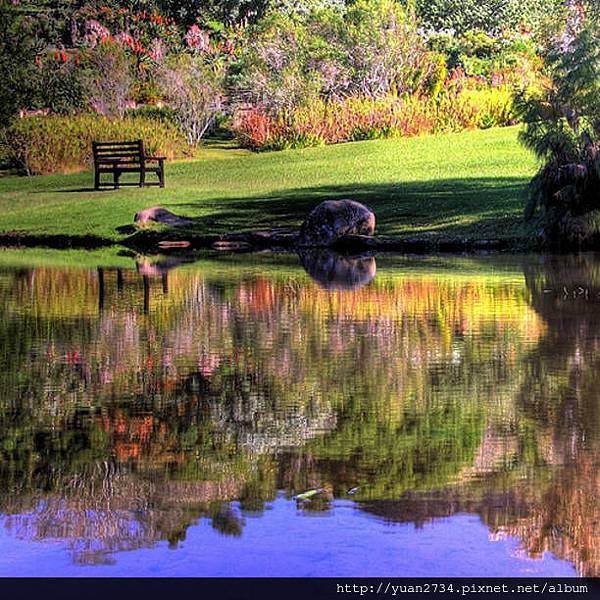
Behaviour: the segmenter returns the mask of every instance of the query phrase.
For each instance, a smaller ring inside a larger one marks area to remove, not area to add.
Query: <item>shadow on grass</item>
[[[169,208],[184,214],[191,209],[200,211],[210,209],[210,216],[190,217],[198,229],[218,233],[225,231],[254,229],[265,227],[299,225],[309,211],[322,201],[330,199],[350,198],[366,204],[376,213],[378,232],[382,235],[408,235],[414,232],[420,235],[449,236],[517,237],[522,234],[522,213],[528,180],[520,177],[502,178],[453,179],[379,184],[331,185],[279,190],[266,195],[243,198],[237,197],[219,197],[169,204]]]
[[[65,189],[55,190],[55,192],[62,193],[85,193],[96,192],[111,191],[115,190],[111,187],[107,187],[96,189],[93,187],[88,187],[84,188],[69,188]]]
[[[130,235],[134,234],[137,230],[136,226],[129,224],[131,225],[125,225],[114,228],[116,232],[122,235]]]
[[[101,188],[97,189],[93,187],[82,188],[71,188],[52,190],[55,193],[90,193],[113,192],[121,190],[123,188],[139,188],[138,184],[134,182],[127,182],[121,184],[120,188],[115,188],[111,185],[103,185]],[[32,193],[48,193],[48,190],[33,191]],[[139,189],[146,189],[149,187],[158,187],[154,184],[148,185]]]

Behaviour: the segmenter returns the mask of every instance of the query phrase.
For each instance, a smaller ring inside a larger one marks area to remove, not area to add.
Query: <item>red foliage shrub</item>
[[[258,108],[254,107],[247,107],[238,111],[234,119],[233,128],[241,145],[245,147],[257,150],[267,145],[271,137],[271,133],[274,124],[271,118]]]
[[[506,88],[494,88],[470,89],[462,82],[439,94],[436,98],[424,98],[417,95],[401,98],[391,96],[379,99],[353,97],[337,102],[316,101],[307,106],[281,112],[274,117],[257,107],[246,107],[237,113],[233,125],[233,129],[241,145],[256,150],[280,149],[338,143],[378,138],[403,137],[473,128],[482,128],[512,124],[514,120],[511,91]]]

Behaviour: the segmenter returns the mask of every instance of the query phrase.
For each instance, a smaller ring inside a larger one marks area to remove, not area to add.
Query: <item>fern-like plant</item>
[[[560,235],[562,221],[600,209],[600,37],[597,20],[576,12],[576,18],[571,19],[559,41],[547,56],[548,76],[540,91],[526,98],[521,97],[519,103],[524,115],[525,126],[520,135],[520,140],[542,160],[543,164],[531,183],[529,201],[526,208],[526,219],[541,215],[546,237]],[[552,242],[568,241],[549,239]]]

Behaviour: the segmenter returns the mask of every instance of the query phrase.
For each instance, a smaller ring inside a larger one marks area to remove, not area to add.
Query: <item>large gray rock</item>
[[[162,207],[156,206],[139,211],[135,216],[134,221],[140,224],[145,224],[151,222],[156,222],[166,224],[172,226],[183,226],[188,225],[192,222],[185,218],[181,217]]]
[[[337,240],[347,235],[358,235],[373,236],[375,229],[375,215],[369,208],[353,200],[343,199],[344,200],[325,201],[320,204],[309,213],[300,230],[299,245],[313,247],[326,247],[334,245]]]

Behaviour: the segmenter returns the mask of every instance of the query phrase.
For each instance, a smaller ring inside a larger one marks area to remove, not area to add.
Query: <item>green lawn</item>
[[[518,127],[407,139],[373,141],[280,152],[256,154],[222,145],[204,147],[196,160],[167,163],[165,189],[136,187],[97,192],[90,189],[93,180],[91,172],[30,178],[0,177],[0,232],[18,231],[36,235],[93,235],[112,240],[122,239],[126,235],[118,229],[132,224],[134,213],[142,208],[159,204],[194,219],[200,232],[215,233],[283,225],[299,225],[307,212],[323,199],[352,198],[365,203],[373,209],[378,219],[378,235],[395,237],[494,238],[522,238],[525,234],[521,215],[526,184],[536,169],[535,159],[517,143]]]

